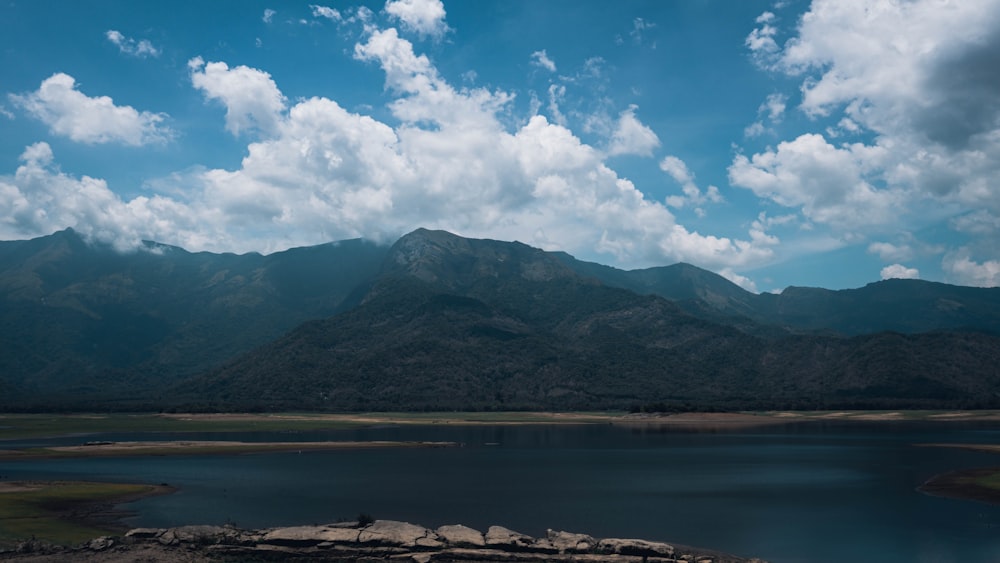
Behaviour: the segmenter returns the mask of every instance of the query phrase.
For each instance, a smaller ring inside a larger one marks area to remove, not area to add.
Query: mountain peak
[[[465,238],[446,231],[431,230],[420,228],[402,237],[391,248],[385,264],[385,271],[413,276],[425,282],[443,285],[451,289],[468,286],[484,278],[499,278],[514,276],[533,281],[547,281],[558,278],[577,277],[575,273],[554,257],[543,251],[518,242],[507,242],[485,239]]]

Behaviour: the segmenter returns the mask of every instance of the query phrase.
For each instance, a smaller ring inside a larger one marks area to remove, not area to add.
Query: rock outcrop
[[[449,525],[433,530],[405,522],[377,520],[365,525],[354,522],[312,526],[301,526],[256,530],[245,530],[229,526],[188,526],[166,529],[144,528],[133,529],[120,538],[102,537],[61,552],[64,557],[84,561],[120,561],[131,552],[142,552],[145,561],[287,560],[306,559],[313,561],[391,561],[420,563],[443,562],[497,562],[530,563],[555,562],[626,563],[763,563],[758,560],[693,549],[681,548],[665,543],[637,539],[595,538],[588,535],[548,529],[545,537],[537,538],[499,526],[491,526],[486,533],[461,525]],[[150,555],[152,550],[163,554],[162,558]]]

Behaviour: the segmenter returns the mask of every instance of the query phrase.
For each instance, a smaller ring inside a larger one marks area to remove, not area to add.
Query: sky
[[[148,239],[194,251],[265,253],[359,237],[387,243],[419,227],[447,230],[462,236],[511,240],[630,270],[686,262],[718,273],[754,292],[779,291],[791,285],[847,289],[888,278],[913,278],[972,286],[1000,286],[1000,0],[687,0],[623,1],[508,0],[266,1],[0,0],[0,240],[29,239],[71,227],[90,240],[133,253]]]

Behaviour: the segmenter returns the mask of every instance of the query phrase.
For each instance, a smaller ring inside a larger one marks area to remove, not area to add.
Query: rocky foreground
[[[240,561],[281,561],[295,559],[318,561],[391,561],[421,563],[438,562],[503,562],[528,563],[553,561],[636,563],[763,563],[757,559],[747,559],[638,539],[594,538],[588,535],[549,530],[544,538],[535,538],[498,526],[491,526],[486,533],[461,525],[443,526],[434,530],[404,522],[377,520],[364,526],[356,522],[256,530],[245,530],[228,526],[189,526],[165,529],[142,528],[131,530],[121,537],[101,537],[74,548],[59,548],[26,541],[14,551],[0,554],[1,559],[43,562],[68,560],[98,562],[154,561],[167,562]]]

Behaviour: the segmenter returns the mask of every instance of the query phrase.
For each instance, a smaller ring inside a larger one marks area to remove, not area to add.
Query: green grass
[[[107,502],[152,493],[156,488],[150,485],[76,482],[49,482],[37,484],[38,488],[33,490],[0,491],[0,546],[12,546],[18,541],[32,538],[62,545],[72,545],[112,533],[112,529],[73,520],[67,516],[68,512],[90,503]]]
[[[998,470],[991,474],[977,477],[973,479],[974,484],[979,486],[997,491],[1000,491],[1000,470]]]

